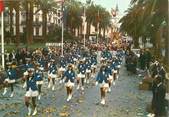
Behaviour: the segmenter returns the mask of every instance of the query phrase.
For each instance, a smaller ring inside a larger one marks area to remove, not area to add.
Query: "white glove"
[[[98,85],[98,81],[96,81],[95,85],[97,86]]]

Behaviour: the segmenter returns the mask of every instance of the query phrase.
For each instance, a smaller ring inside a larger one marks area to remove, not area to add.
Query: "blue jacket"
[[[106,83],[108,83],[107,77],[108,79],[108,75],[104,70],[103,72],[99,72],[96,78],[96,82],[97,80],[99,83],[103,83],[103,81]]]
[[[112,75],[112,68],[109,64],[108,67],[107,65],[105,70],[108,75]]]
[[[42,81],[43,79],[42,80],[42,75],[39,73],[35,73],[35,76],[34,76],[37,82],[38,81]]]
[[[86,69],[90,69],[89,70],[91,69],[91,64],[92,66],[91,60],[88,60],[86,63]]]
[[[28,78],[27,82],[27,86],[26,91],[30,90],[29,89],[30,87],[32,91],[34,91],[38,90],[36,83],[36,79],[34,75],[33,75],[31,79]]]
[[[93,56],[91,57],[91,61],[93,65],[97,65],[97,58]]]
[[[17,79],[17,74],[16,69],[12,68],[13,69],[8,69],[7,72],[7,74],[10,80],[14,80]]]
[[[75,72],[72,70],[69,70],[65,71],[65,72],[62,78],[62,80],[65,76],[66,77],[65,82],[66,83],[70,80],[72,82],[74,82],[75,78]]]
[[[66,61],[63,59],[61,59],[60,62],[60,66],[64,68],[66,67]]]
[[[84,63],[81,63],[78,65],[78,69],[80,73],[85,74],[86,70],[86,67]]]
[[[57,70],[57,68],[55,64],[51,64],[49,67],[49,74],[52,74],[50,73],[55,74],[56,74]]]

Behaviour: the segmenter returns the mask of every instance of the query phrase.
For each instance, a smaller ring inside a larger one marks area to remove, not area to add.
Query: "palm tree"
[[[80,26],[81,28],[82,20],[81,16],[82,12],[82,8],[81,10],[82,6],[81,8],[82,4],[81,3],[74,0],[72,0],[70,1],[65,3],[66,8],[64,8],[68,11],[66,11],[67,13],[66,20],[67,18],[66,23],[67,31],[68,31],[75,35],[75,32],[77,28],[78,30]]]

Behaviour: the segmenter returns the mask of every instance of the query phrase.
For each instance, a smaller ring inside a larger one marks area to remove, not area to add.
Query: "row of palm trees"
[[[131,0],[131,7],[126,11],[126,15],[123,17],[122,17],[120,21],[121,25],[120,30],[125,33],[126,33],[134,39],[134,44],[137,48],[139,45],[138,41],[139,37],[142,37],[143,41],[146,42],[146,38],[150,38],[150,41],[153,43],[154,53],[156,53],[157,57],[161,57],[161,48],[165,47],[165,55],[164,59],[167,61],[169,54],[168,35],[167,31],[168,33],[168,0]]]
[[[5,6],[9,8],[8,10],[10,18],[10,32],[12,32],[13,28],[12,29],[13,21],[12,23],[13,15],[13,10],[15,10],[16,14],[16,37],[15,39],[16,45],[19,45],[20,41],[20,33],[19,28],[20,26],[19,21],[20,17],[19,12],[21,11],[25,11],[26,15],[26,35],[27,43],[30,44],[34,41],[33,36],[33,15],[36,15],[37,12],[41,10],[42,12],[42,37],[45,41],[49,41],[47,39],[47,16],[52,12],[53,14],[57,14],[57,10],[59,7],[59,3],[54,0],[26,0],[18,1],[10,0],[12,1],[7,1],[5,2]],[[82,35],[82,23],[83,23],[82,19],[84,7],[87,4],[84,4],[76,0],[65,0],[64,5],[64,12],[63,14],[65,19],[65,30],[73,34],[75,34],[75,31],[78,30],[79,37],[81,33]],[[93,25],[94,27],[98,27],[97,26],[98,21],[100,23],[99,30],[100,33],[102,29],[103,30],[106,31],[106,29],[110,26],[111,22],[111,16],[107,10],[106,12],[106,9],[98,5],[93,4],[95,3],[89,3],[91,4],[87,6],[86,11],[87,32],[87,36],[91,35],[90,34],[90,25]],[[38,8],[36,12],[35,11],[35,14],[33,10],[35,6],[39,6],[36,8]],[[99,17],[98,12],[99,10],[100,15]]]

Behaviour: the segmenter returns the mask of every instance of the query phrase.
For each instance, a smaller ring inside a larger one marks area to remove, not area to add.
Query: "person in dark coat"
[[[165,102],[166,88],[162,81],[161,76],[157,76],[156,79],[155,83],[156,81],[156,86],[154,86],[153,93],[154,93],[153,98],[153,104],[154,108],[153,106],[155,117],[160,117],[164,115],[165,111]]]
[[[139,60],[140,69],[143,70],[145,70],[146,63],[144,51],[142,50],[141,49]]]

